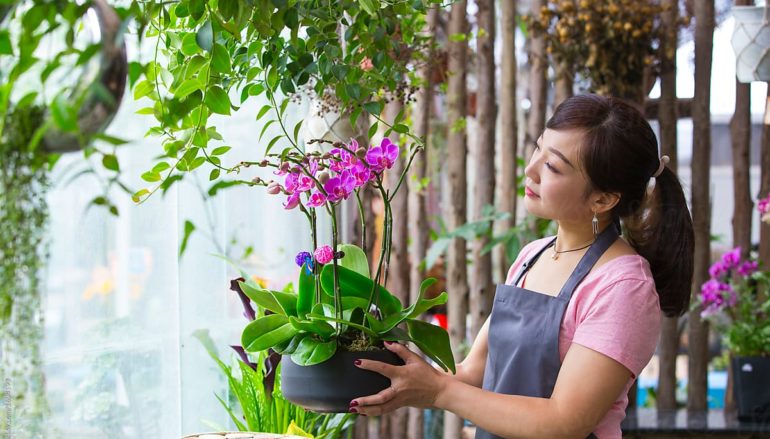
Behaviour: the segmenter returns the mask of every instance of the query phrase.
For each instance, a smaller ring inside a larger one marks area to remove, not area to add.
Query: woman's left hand
[[[431,407],[434,403],[444,384],[444,379],[452,379],[437,370],[430,365],[418,355],[399,343],[385,342],[386,348],[398,355],[406,364],[402,366],[397,366],[377,361],[362,359],[356,365],[360,368],[380,373],[390,379],[391,386],[374,395],[356,398],[350,402],[350,412],[366,415],[380,415],[394,410],[404,406],[409,406],[421,408]]]

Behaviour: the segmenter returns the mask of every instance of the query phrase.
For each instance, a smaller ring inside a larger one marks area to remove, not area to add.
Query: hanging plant
[[[27,146],[45,117],[42,107],[29,106],[15,109],[6,116],[5,123],[6,128],[0,138],[0,234],[0,323],[0,369],[7,400],[16,415],[14,419],[25,420],[29,425],[5,425],[10,419],[0,416],[0,431],[11,431],[10,428],[33,432],[41,428],[41,420],[47,409],[44,388],[40,346],[43,339],[43,327],[40,272],[46,258],[45,237],[49,214],[45,196],[49,181],[47,155]]]

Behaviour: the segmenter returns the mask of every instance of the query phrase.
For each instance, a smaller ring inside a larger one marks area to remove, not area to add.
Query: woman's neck
[[[556,246],[556,251],[563,251],[578,248],[592,243],[595,239],[591,223],[575,223],[559,222],[558,226]],[[610,224],[610,220],[599,220],[599,229],[600,233]]]

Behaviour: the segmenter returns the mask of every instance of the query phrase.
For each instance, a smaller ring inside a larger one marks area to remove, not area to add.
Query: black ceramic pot
[[[310,366],[300,366],[291,361],[290,356],[284,356],[281,362],[281,390],[285,398],[293,403],[315,412],[336,413],[348,412],[350,401],[358,397],[375,394],[390,386],[390,380],[380,374],[359,368],[353,364],[356,359],[369,359],[399,365],[405,364],[398,356],[387,350],[364,352],[351,352],[338,350],[330,359],[322,363]]]
[[[770,420],[770,357],[734,357],[732,361],[733,372],[735,381],[734,386],[734,397],[738,410],[738,419],[742,421],[765,421]]]

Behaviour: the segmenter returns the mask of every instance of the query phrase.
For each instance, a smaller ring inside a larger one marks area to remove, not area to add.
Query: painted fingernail
[[[391,341],[384,341],[384,344],[387,345],[392,345],[395,343]]]
[[[349,406],[351,407],[354,407],[359,405],[358,401],[353,400],[353,402],[352,400]]]
[[[354,365],[359,366],[363,363],[362,362],[360,359],[356,359],[355,361],[354,359]]]
[[[349,407],[349,412],[352,413],[358,413],[358,410],[355,408],[351,407],[350,409]]]

